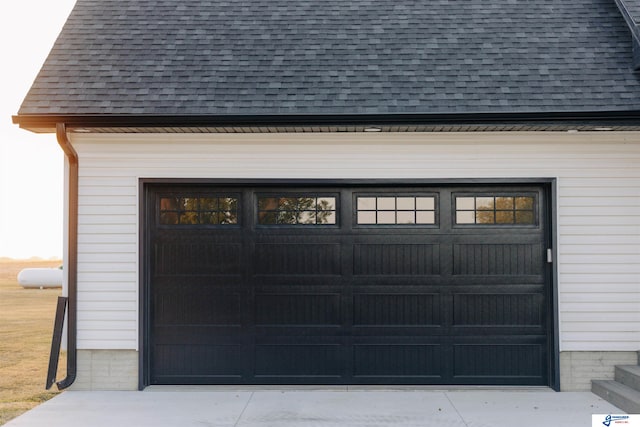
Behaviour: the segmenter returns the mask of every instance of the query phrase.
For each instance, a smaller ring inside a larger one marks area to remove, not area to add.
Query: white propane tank
[[[24,288],[58,288],[62,287],[63,275],[62,269],[54,268],[27,268],[20,271],[17,277],[19,284]]]

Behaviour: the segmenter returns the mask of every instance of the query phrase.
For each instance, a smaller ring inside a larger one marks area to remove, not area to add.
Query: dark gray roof
[[[633,73],[632,35],[613,0],[143,0],[79,0],[19,111],[19,115],[223,115],[360,114],[527,113],[640,110],[640,73]]]

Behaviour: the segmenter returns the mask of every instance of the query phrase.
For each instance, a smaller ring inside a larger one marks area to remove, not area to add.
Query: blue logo
[[[605,420],[602,424],[607,427],[610,427],[611,423],[614,422],[622,420],[628,420],[630,416],[618,416],[606,415]]]

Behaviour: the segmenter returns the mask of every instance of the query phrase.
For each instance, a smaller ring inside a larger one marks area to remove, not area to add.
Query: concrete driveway
[[[7,427],[110,427],[118,426],[147,427],[254,427],[279,426],[365,427],[372,426],[505,427],[551,426],[576,427],[591,426],[591,414],[622,413],[618,409],[591,393],[556,392],[546,389],[524,390],[446,390],[402,389],[398,390],[341,388],[312,390],[298,389],[232,389],[200,387],[152,387],[142,392],[92,392],[68,391],[8,423]]]

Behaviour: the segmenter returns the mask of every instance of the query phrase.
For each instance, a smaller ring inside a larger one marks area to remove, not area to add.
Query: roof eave
[[[384,131],[399,127],[406,128],[445,127],[447,130],[480,126],[488,130],[529,128],[533,130],[561,130],[597,128],[619,128],[640,127],[640,110],[626,111],[547,112],[521,113],[459,113],[413,114],[324,114],[272,115],[90,115],[22,114],[13,116],[13,122],[22,128],[38,133],[55,133],[57,123],[65,123],[70,130],[84,130],[116,128],[123,129],[171,129],[178,132],[182,129],[212,128],[223,129],[233,129],[233,132],[242,132],[244,128],[249,132],[255,132],[255,128],[285,129],[321,132],[347,128],[358,130],[374,127]]]

